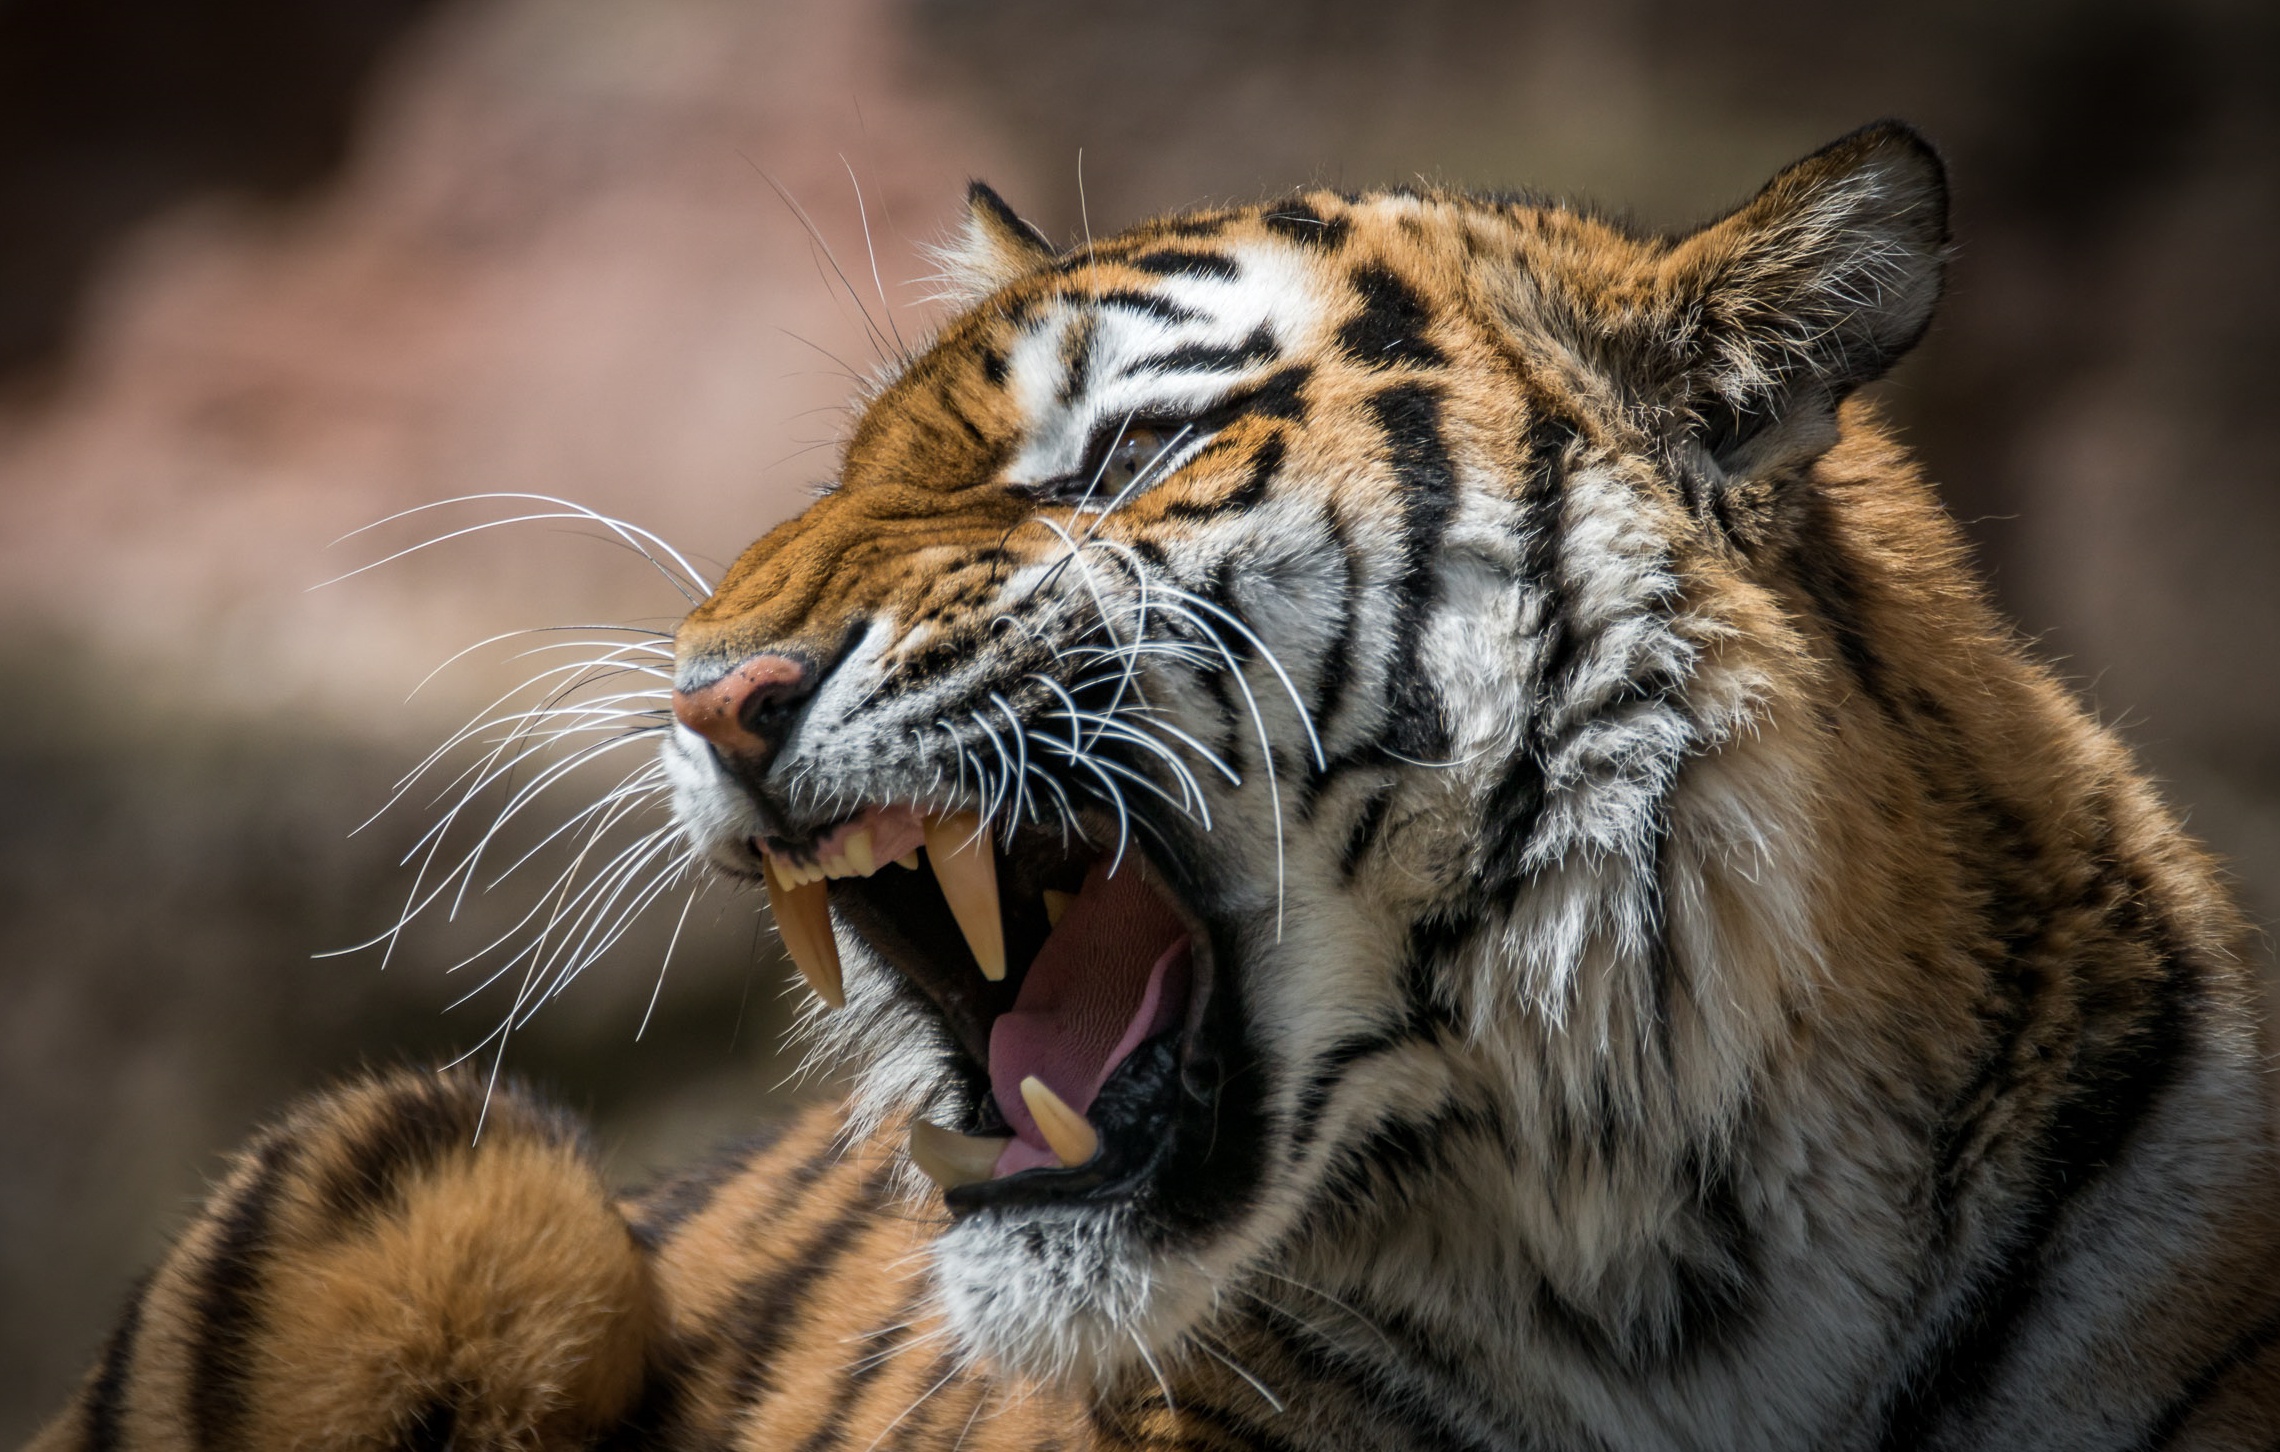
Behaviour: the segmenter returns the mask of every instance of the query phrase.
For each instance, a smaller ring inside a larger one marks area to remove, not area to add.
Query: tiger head
[[[1940,163],[1911,130],[1881,123],[1813,154],[1725,218],[1683,236],[1650,236],[1550,203],[1428,191],[1326,194],[1173,217],[1060,251],[977,184],[949,268],[965,308],[867,401],[829,491],[751,546],[678,629],[669,770],[681,828],[720,872],[765,885],[787,950],[827,1005],[820,1032],[859,1067],[859,1119],[912,1125],[911,1159],[939,1185],[951,1219],[933,1250],[943,1306],[969,1348],[1031,1373],[1103,1378],[1176,1343],[1253,1276],[1373,1260],[1390,1275],[1448,1276],[1456,1248],[1500,1239],[1435,1229],[1527,1222],[1541,1182],[1614,1170],[1597,1126],[1677,1146],[1735,1112],[1765,1038],[1817,969],[1807,752],[1814,669],[1786,609],[1823,459],[1875,430],[1847,395],[1883,372],[1923,333],[1941,284],[1947,211]],[[1552,1215],[1525,1227],[1547,1263],[1601,1276],[1625,1230]],[[1659,1191],[1634,1186],[1600,1208],[1649,1230]]]

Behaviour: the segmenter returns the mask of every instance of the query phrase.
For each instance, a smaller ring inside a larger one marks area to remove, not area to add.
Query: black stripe
[[[1534,725],[1529,742],[1506,760],[1484,806],[1480,826],[1482,857],[1475,885],[1480,900],[1497,905],[1508,904],[1526,876],[1526,852],[1534,838],[1544,804],[1550,704],[1564,695],[1578,655],[1577,631],[1570,614],[1562,581],[1561,558],[1569,451],[1581,436],[1576,424],[1542,404],[1523,441],[1522,540],[1522,579],[1540,592],[1543,604],[1537,631]]]
[[[1789,563],[1793,576],[1812,603],[1813,610],[1833,638],[1840,659],[1865,693],[1890,717],[1899,715],[1886,666],[1870,639],[1859,569],[1844,544],[1833,506],[1820,489],[1801,489],[1796,505],[1797,533]]]
[[[1343,569],[1338,596],[1338,615],[1330,642],[1319,659],[1311,713],[1318,737],[1326,743],[1331,739],[1351,679],[1356,617],[1356,598],[1366,569],[1358,558],[1343,517],[1334,506],[1326,506],[1321,519]],[[1311,809],[1316,782],[1308,782],[1305,806]]]
[[[2191,1025],[2199,995],[2193,966],[2170,926],[2148,906],[2146,885],[2123,879],[2107,913],[2108,925],[2123,938],[2153,945],[2160,968],[2144,1003],[2124,1018],[2109,1042],[2090,1045],[2068,1072],[2061,1097],[2037,1143],[2037,1171],[2013,1219],[2001,1262],[1974,1285],[1944,1339],[1891,1401],[1880,1446],[1891,1452],[1918,1446],[1950,1417],[1962,1416],[1989,1393],[2017,1328],[2041,1297],[2046,1248],[2069,1202],[2090,1188],[2112,1164],[2176,1078],[2190,1046]],[[2021,968],[2046,973],[2038,933],[2033,952],[2017,954]],[[2047,925],[2054,912],[2046,908],[2036,922]],[[2086,1029],[2115,1028],[2111,1023],[2090,1022]],[[2115,965],[2084,964],[2082,972]],[[2108,861],[2107,879],[2120,871]]]
[[[844,1442],[848,1420],[869,1385],[896,1354],[898,1345],[909,1333],[909,1323],[925,1299],[922,1292],[899,1303],[888,1320],[868,1330],[853,1342],[850,1361],[832,1394],[831,1401],[814,1431],[799,1444],[799,1452],[823,1452]]]
[[[1402,363],[1436,368],[1447,361],[1440,349],[1420,336],[1431,324],[1431,313],[1421,295],[1389,268],[1374,262],[1355,268],[1348,279],[1362,300],[1362,310],[1337,329],[1337,344],[1355,361],[1369,368],[1388,368]]]
[[[1477,1148],[1466,1148],[1463,1142],[1477,1138],[1498,1139],[1500,1130],[1491,1117],[1469,1106],[1447,1103],[1423,1119],[1394,1119],[1375,1125],[1362,1139],[1337,1145],[1332,1152],[1318,1196],[1320,1206],[1361,1215],[1377,1215],[1394,1206],[1414,1203],[1428,1193],[1452,1150],[1460,1150],[1469,1158],[1477,1156]]]
[[[1156,224],[1154,230],[1166,236],[1186,238],[1214,237],[1223,233],[1231,219],[1226,212],[1214,212],[1169,218]]]
[[[84,1422],[86,1452],[114,1452],[122,1446],[122,1423],[128,1387],[151,1279],[147,1274],[135,1284],[115,1328],[105,1344],[94,1383],[90,1389]]]
[[[190,1350],[188,1406],[195,1445],[216,1452],[236,1447],[238,1427],[245,1413],[247,1355],[253,1336],[257,1297],[275,1200],[286,1174],[301,1155],[297,1143],[274,1134],[254,1152],[253,1171],[244,1189],[218,1218],[214,1249],[200,1272],[192,1306],[198,1330]]]
[[[964,669],[1001,641],[992,637],[983,624],[969,621],[948,627],[934,635],[921,647],[903,656],[894,669],[896,694],[905,693],[933,683],[942,677]],[[974,602],[959,599],[951,604],[970,608]]]
[[[998,1390],[998,1386],[985,1376],[965,1373],[943,1383],[942,1391],[928,1396],[928,1412],[941,1409],[947,1412],[945,1424],[962,1428],[959,1438],[946,1445],[938,1436],[930,1445],[929,1452],[959,1452],[962,1447],[975,1446],[978,1452],[986,1452],[986,1443],[968,1441],[970,1431],[986,1420],[982,1413],[982,1404]],[[937,1354],[932,1372],[924,1384],[931,1387],[951,1370],[947,1357]],[[945,1406],[945,1393],[970,1393],[960,1406]],[[1059,1443],[1049,1440],[1032,1444],[1034,1452],[1057,1452]],[[908,1426],[895,1430],[895,1446],[909,1446]]]
[[[1196,344],[1183,345],[1138,360],[1123,372],[1126,377],[1148,370],[1183,372],[1231,372],[1274,361],[1281,355],[1271,329],[1262,323],[1236,345]]]
[[[1337,1087],[1360,1062],[1417,1043],[1434,1043],[1455,1026],[1453,1018],[1435,996],[1434,987],[1454,955],[1480,931],[1480,919],[1467,915],[1451,918],[1430,915],[1412,925],[1402,967],[1404,1008],[1401,1022],[1339,1041],[1321,1056],[1295,1103],[1291,1133],[1294,1150],[1304,1150],[1320,1132],[1320,1118]]]
[[[1683,1225],[1692,1235],[1671,1262],[1677,1313],[1662,1353],[1693,1358],[1719,1354],[1754,1328],[1764,1304],[1763,1260],[1758,1235],[1743,1206],[1729,1155],[1719,1148],[1697,1146],[1687,1151],[1681,1173],[1685,1189]]]
[[[2161,1452],[2173,1446],[2191,1419],[2232,1374],[2250,1366],[2280,1342],[2280,1312],[2276,1312],[2255,1323],[2233,1339],[2222,1352],[2183,1385],[2175,1396],[2161,1408],[2131,1452]]]
[[[395,1202],[401,1180],[430,1168],[448,1152],[472,1146],[481,1105],[440,1082],[391,1083],[372,1110],[376,1121],[326,1172],[317,1190],[327,1216],[337,1224],[358,1221]]]
[[[1237,596],[1228,564],[1222,562],[1213,566],[1203,579],[1192,586],[1194,591],[1233,620],[1248,625]],[[1239,632],[1230,634],[1221,630],[1216,617],[1205,627],[1224,648],[1226,660],[1238,671],[1256,659],[1257,651],[1249,637]]]
[[[705,1447],[712,1445],[687,1435],[689,1419],[689,1374],[701,1351],[712,1349],[697,1338],[665,1333],[654,1337],[650,1345],[642,1388],[632,1409],[595,1444],[590,1452],[655,1452],[658,1448]]]
[[[1485,920],[1473,911],[1444,909],[1430,912],[1412,924],[1401,973],[1408,1033],[1418,1037],[1437,1037],[1455,1032],[1459,1026],[1455,1016],[1438,994],[1460,952],[1472,944],[1486,926]]]
[[[1071,301],[1088,301],[1099,307],[1114,307],[1138,312],[1168,324],[1192,324],[1207,321],[1204,314],[1153,293],[1130,289],[1112,289],[1095,294],[1085,293],[1069,295]]]
[[[1254,452],[1244,480],[1234,489],[1218,499],[1175,498],[1166,504],[1164,512],[1167,517],[1185,519],[1209,519],[1254,508],[1265,499],[1271,483],[1282,467],[1287,451],[1281,432],[1267,435]]]
[[[1351,884],[1363,860],[1376,844],[1389,810],[1394,793],[1393,787],[1388,783],[1369,793],[1355,819],[1341,853],[1339,866],[1342,880]]]
[[[1562,559],[1568,483],[1568,453],[1581,435],[1573,422],[1547,411],[1531,425],[1526,442],[1529,459],[1522,497],[1524,540],[1522,568],[1524,576],[1543,592],[1543,610],[1538,632],[1536,697],[1538,704],[1535,744],[1540,758],[1549,748],[1548,706],[1568,695],[1570,680],[1581,656],[1582,633],[1575,623],[1565,585]]]
[[[969,415],[953,391],[946,387],[938,390],[937,399],[944,412],[958,425],[968,442],[991,451],[991,464],[979,473],[986,474],[994,470],[996,458],[1004,452],[1004,445],[992,445],[988,437]]]
[[[1403,966],[1404,1010],[1401,1022],[1340,1041],[1322,1055],[1294,1101],[1290,1140],[1294,1152],[1304,1153],[1320,1135],[1324,1115],[1336,1091],[1359,1065],[1413,1045],[1438,1043],[1454,1021],[1433,995],[1433,979],[1455,948],[1477,931],[1477,921],[1444,924],[1429,919],[1414,926]],[[1402,1154],[1401,1142],[1411,1131],[1397,1127],[1381,1127],[1361,1143],[1336,1150],[1340,1163],[1328,1178],[1352,1181],[1355,1172]],[[1478,1118],[1472,1111],[1446,1106],[1436,1113],[1434,1123],[1447,1116],[1470,1123]]]
[[[712,1153],[704,1161],[632,1196],[627,1216],[637,1240],[650,1250],[661,1247],[682,1224],[706,1210],[721,1187],[775,1148],[793,1123],[789,1116]],[[835,1161],[837,1148],[828,1138],[822,1147],[778,1181],[780,1199],[806,1189]]]
[[[1368,1059],[1390,1053],[1416,1040],[1405,1024],[1341,1040],[1322,1055],[1308,1081],[1296,1097],[1291,1128],[1292,1149],[1303,1152],[1320,1133],[1320,1119],[1336,1089],[1355,1066]]]
[[[1672,1019],[1674,995],[1682,990],[1693,999],[1692,985],[1680,970],[1668,929],[1670,920],[1666,866],[1672,835],[1672,811],[1668,794],[1651,807],[1650,824],[1651,834],[1643,873],[1651,906],[1652,941],[1647,945],[1647,967],[1652,1014],[1648,1029],[1665,1071],[1676,1079]]]
[[[2035,877],[2042,853],[2020,812],[1975,780],[1956,790],[1918,769],[1921,789],[1934,804],[1956,815],[1969,848],[1960,866],[1964,877],[1979,890],[1974,941],[1964,946],[1986,975],[1983,996],[1974,1009],[1985,1027],[1984,1042],[1973,1074],[1945,1107],[1929,1139],[1934,1215],[1943,1243],[1951,1240],[1958,1226],[1967,1173],[1987,1157],[1992,1139],[2003,1131],[2006,1106],[2021,1073],[2035,1070],[2039,1056],[2024,1044],[2028,1032],[2047,1011],[2062,984],[2040,960],[2039,946],[2054,906],[2039,889]],[[1927,702],[1910,720],[1939,754],[1961,761],[1968,748],[1938,710]]]
[[[1212,700],[1221,726],[1217,752],[1238,777],[1247,774],[1250,718],[1231,683],[1232,672],[1251,656],[1247,641],[1228,639],[1208,618],[1173,616],[1158,626],[1158,634],[1167,641],[1195,645],[1206,659],[1219,659],[1219,668],[1201,670],[1196,681]],[[1220,566],[1201,582],[1191,582],[1191,590],[1240,618],[1229,597],[1225,568]]]
[[[1097,331],[1097,318],[1088,314],[1080,317],[1063,338],[1060,351],[1063,375],[1058,391],[1059,401],[1066,406],[1084,392],[1089,382],[1094,350],[1093,346]]]
[[[1440,392],[1426,383],[1404,382],[1385,388],[1369,399],[1369,409],[1385,437],[1404,520],[1401,572],[1392,583],[1396,612],[1388,669],[1392,711],[1386,746],[1415,759],[1437,759],[1449,750],[1448,732],[1437,690],[1415,660],[1425,622],[1439,595],[1434,561],[1456,501],[1456,479],[1440,427]]]
[[[1311,377],[1311,366],[1304,364],[1295,364],[1279,370],[1240,392],[1215,411],[1226,423],[1248,415],[1302,422],[1307,416],[1307,404],[1300,392]]]
[[[1526,853],[1535,836],[1545,802],[1545,772],[1536,754],[1521,746],[1504,762],[1481,815],[1482,853],[1475,885],[1482,900],[1501,906],[1510,904],[1527,874]]]
[[[1343,245],[1350,230],[1350,223],[1346,218],[1326,219],[1304,199],[1295,198],[1276,205],[1262,215],[1262,222],[1269,231],[1295,242],[1324,250],[1335,250]]]
[[[1340,1388],[1381,1421],[1400,1432],[1394,1445],[1440,1452],[1492,1452],[1491,1446],[1466,1434],[1462,1428],[1433,1414],[1438,1398],[1417,1395],[1415,1388],[1392,1385],[1388,1369],[1366,1362],[1275,1307],[1258,1312],[1258,1324],[1274,1338],[1283,1356],[1294,1364],[1304,1380]],[[1522,1441],[1495,1444],[1494,1452],[1532,1452],[1543,1444],[1521,1432]],[[1380,1328],[1391,1318],[1375,1306],[1362,1323]],[[1405,1349],[1419,1349],[1405,1340]]]
[[[936,1414],[943,1406],[937,1394],[930,1392],[904,1414],[901,1421],[890,1430],[892,1440],[878,1442],[860,1452],[894,1452],[898,1448],[909,1448],[919,1445],[916,1439],[931,1428]],[[932,1358],[920,1384],[927,1387],[946,1386],[955,1365],[947,1354],[938,1351]]]
[[[437,1396],[430,1399],[413,1418],[411,1424],[392,1444],[391,1452],[452,1452],[459,1419],[457,1405],[447,1397]]]
[[[740,1288],[721,1319],[739,1363],[732,1381],[732,1394],[738,1407],[753,1407],[776,1390],[776,1362],[808,1305],[809,1291],[832,1274],[862,1232],[875,1223],[885,1171],[873,1170],[858,1187],[855,1201],[800,1245],[788,1251],[778,1266]]]
[[[1160,275],[1194,275],[1234,281],[1240,274],[1237,263],[1222,254],[1185,249],[1173,248],[1149,251],[1127,259],[1127,264],[1139,270]]]

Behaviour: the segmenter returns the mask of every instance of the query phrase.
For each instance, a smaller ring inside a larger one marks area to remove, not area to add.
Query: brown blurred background
[[[485,489],[565,494],[656,528],[701,560],[725,560],[826,473],[852,384],[877,358],[780,185],[869,295],[868,218],[885,305],[907,337],[928,325],[921,243],[947,227],[966,177],[983,174],[1057,236],[1314,179],[1348,186],[1426,178],[1582,194],[1672,226],[1736,201],[1775,167],[1863,120],[1894,113],[1924,126],[1954,165],[1960,257],[1940,325],[1884,394],[1978,542],[2004,602],[2142,749],[2265,920],[2280,906],[2279,455],[2280,12],[2258,3],[1759,4],[1044,0],[0,0],[0,829],[0,1444],[24,1434],[85,1362],[128,1281],[155,1253],[231,1142],[286,1096],[360,1061],[427,1056],[480,1039],[495,1015],[441,972],[504,907],[413,938],[383,974],[375,957],[310,958],[383,928],[400,901],[416,813],[347,835],[426,746],[514,678],[502,651],[476,656],[406,702],[431,665],[489,633],[566,620],[672,620],[678,600],[627,555],[545,526],[467,539],[314,593],[306,587],[421,537],[410,523],[328,549],[332,538],[402,507]],[[782,969],[755,934],[752,902],[722,892],[699,903],[642,1041],[634,1041],[672,915],[629,938],[518,1038],[508,1064],[594,1111],[616,1171],[629,1179],[763,1113],[784,1094]]]

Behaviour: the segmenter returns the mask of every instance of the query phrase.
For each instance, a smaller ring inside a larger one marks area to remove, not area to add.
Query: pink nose
[[[678,721],[724,751],[742,755],[767,755],[780,745],[796,706],[812,692],[812,671],[804,661],[788,656],[764,654],[751,657],[710,684],[691,691],[674,690],[671,703]]]

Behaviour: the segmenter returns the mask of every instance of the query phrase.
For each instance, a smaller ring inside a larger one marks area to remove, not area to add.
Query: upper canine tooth
[[[968,1136],[919,1119],[912,1122],[907,1148],[914,1165],[941,1189],[947,1190],[993,1178],[997,1161],[1010,1139],[1002,1137]]]
[[[808,984],[830,1009],[844,1006],[843,972],[829,917],[828,889],[813,881],[786,883],[778,870],[771,870],[765,880],[772,910],[786,951]]]
[[[1076,896],[1070,893],[1046,888],[1042,893],[1044,906],[1050,926],[1058,926]]]
[[[844,859],[855,875],[865,877],[872,875],[877,869],[873,848],[873,839],[870,829],[864,828],[851,835],[844,845]]]
[[[1075,1167],[1090,1161],[1098,1151],[1098,1134],[1085,1118],[1067,1104],[1038,1077],[1031,1075],[1023,1079],[1019,1087],[1023,1099],[1048,1145],[1064,1166]]]
[[[961,813],[927,820],[922,824],[926,849],[945,899],[986,980],[1002,981],[1007,971],[993,849],[973,813]]]

